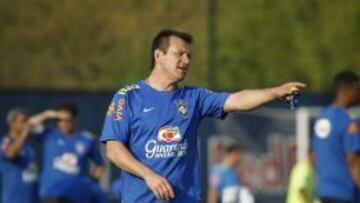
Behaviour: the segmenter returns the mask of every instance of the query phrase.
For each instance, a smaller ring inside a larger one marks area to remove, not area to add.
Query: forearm
[[[208,203],[216,203],[217,201],[217,189],[215,188],[210,188],[208,192]]]
[[[350,172],[351,175],[354,181],[358,188],[360,188],[360,155],[357,153],[351,153],[347,155],[347,159]]]
[[[105,167],[103,166],[96,166],[92,174],[93,178],[97,179],[95,180],[100,180],[105,171]]]
[[[15,140],[13,144],[10,145],[8,149],[7,149],[5,153],[7,158],[10,159],[15,159],[21,150],[26,140],[26,136],[21,136]]]
[[[59,113],[53,110],[48,110],[43,112],[30,117],[28,123],[33,126],[36,125],[40,124],[49,119],[54,119],[59,117]]]
[[[225,104],[224,110],[225,112],[242,111],[248,111],[256,108],[260,106],[277,98],[278,98],[278,96],[273,90],[273,88],[265,88],[267,89],[248,90],[244,90],[231,94],[227,100]]]
[[[106,144],[106,154],[107,156],[111,161],[113,163],[118,167],[123,170],[133,174],[144,179],[144,177],[153,171],[136,159],[128,150],[123,144],[117,141],[108,141]]]

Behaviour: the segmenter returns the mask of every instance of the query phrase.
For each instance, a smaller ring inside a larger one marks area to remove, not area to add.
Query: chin
[[[185,80],[186,77],[184,76],[185,77],[181,77],[177,79],[177,82],[181,82],[181,81]]]

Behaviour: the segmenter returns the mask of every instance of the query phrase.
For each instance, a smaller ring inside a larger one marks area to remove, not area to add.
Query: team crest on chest
[[[181,100],[177,100],[176,102],[176,106],[178,113],[182,116],[180,117],[187,118],[188,114],[188,111],[187,106],[185,102],[186,101],[179,99]]]

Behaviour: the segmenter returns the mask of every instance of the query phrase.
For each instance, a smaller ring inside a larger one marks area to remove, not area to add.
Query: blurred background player
[[[57,119],[57,128],[48,128],[44,129],[40,136],[43,147],[43,151],[42,174],[40,184],[40,196],[43,202],[57,202],[61,203],[70,202],[86,202],[93,195],[89,192],[79,192],[85,189],[77,186],[82,185],[89,188],[95,188],[86,184],[88,177],[85,176],[85,170],[87,169],[89,160],[94,161],[95,167],[91,179],[99,180],[104,171],[104,161],[96,145],[94,138],[88,134],[76,130],[76,125],[77,111],[76,107],[70,104],[63,103],[57,107],[57,111],[49,110],[31,117],[30,122],[33,125],[37,125],[49,119]]]
[[[208,193],[208,203],[254,203],[254,197],[246,187],[242,186],[240,179],[238,175],[238,168],[240,163],[241,147],[235,144],[227,144],[225,151],[225,155],[221,163],[221,164],[214,166],[211,173],[210,182],[210,187]]]
[[[297,162],[292,169],[290,176],[288,194],[287,199],[287,203],[312,203],[316,202],[315,198],[315,194],[314,167],[314,154],[312,149],[308,150],[308,155],[305,160]]]
[[[9,127],[9,131],[7,135],[1,139],[0,162],[0,170],[2,181],[2,203],[38,203],[38,172],[35,160],[35,154],[31,146],[28,144],[27,139],[29,131],[28,118],[26,111],[20,108],[15,108],[17,109],[10,110],[7,115],[7,122]]]
[[[335,87],[335,99],[332,104],[321,112],[315,123],[313,140],[315,157],[317,187],[316,188],[317,194],[323,203],[345,202],[349,203],[360,202],[356,197],[356,191],[360,186],[359,158],[360,146],[360,136],[358,124],[348,114],[347,109],[358,101],[359,93],[359,78],[354,72],[342,72],[337,74],[334,81]]]

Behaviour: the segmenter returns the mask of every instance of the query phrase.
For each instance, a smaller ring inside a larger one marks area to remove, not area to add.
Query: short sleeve
[[[130,117],[128,108],[128,103],[129,103],[124,95],[116,94],[112,100],[111,103],[108,108],[105,119],[100,140],[101,142],[106,143],[106,141],[112,140],[116,140],[125,144],[128,142],[129,136],[129,123]]]
[[[344,147],[347,153],[348,152],[360,152],[360,134],[359,125],[356,121],[352,120],[347,123],[346,128],[344,136]]]
[[[94,141],[95,140],[91,140],[90,151],[90,158],[93,160],[96,165],[104,165],[104,159],[98,147]]]
[[[221,92],[213,92],[209,90],[208,90],[200,88],[197,89],[198,95],[198,107],[200,111],[201,116],[204,117],[214,117],[222,119],[226,117],[226,113],[224,111],[224,106],[227,99],[229,95],[229,93]]]
[[[209,184],[210,182],[210,187],[213,188],[219,189],[221,181],[221,175],[217,170],[213,169],[211,172],[210,177]]]
[[[4,158],[6,157],[5,154],[6,150],[10,147],[11,143],[10,144],[10,139],[6,138],[8,137],[3,137],[2,139],[1,137],[0,144],[0,158]]]

